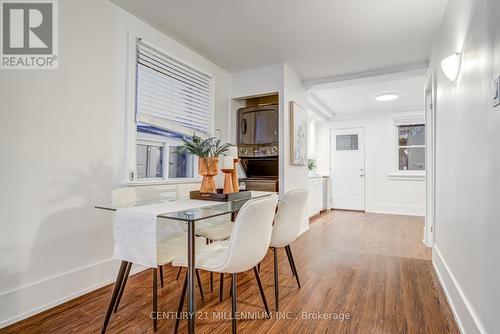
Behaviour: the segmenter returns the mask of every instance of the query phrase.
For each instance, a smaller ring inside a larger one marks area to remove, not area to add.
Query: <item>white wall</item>
[[[500,329],[500,319],[498,309],[500,297],[500,213],[499,209],[500,187],[500,139],[500,107],[492,109],[492,78],[500,73],[500,2],[496,0],[458,0],[449,2],[442,24],[434,44],[431,60],[431,73],[436,80],[436,214],[433,257],[434,264],[441,279],[463,333],[498,333]],[[463,49],[463,60],[460,76],[455,84],[450,83],[442,74],[439,67],[440,60],[449,55]]]
[[[413,215],[425,215],[425,180],[394,180],[389,178],[389,174],[394,173],[396,169],[395,155],[396,145],[394,120],[395,114],[378,112],[358,119],[333,121],[318,124],[317,162],[318,168],[317,172],[321,174],[330,174],[330,131],[334,129],[360,127],[365,128],[365,208],[367,212]],[[406,114],[415,114],[415,112],[398,114],[398,116]],[[333,196],[335,196],[335,188],[333,187]]]
[[[173,55],[214,75],[216,82],[216,127],[229,132],[230,78],[229,73],[105,0],[80,1],[76,0],[59,1],[60,58],[58,70],[48,71],[2,71],[0,75],[0,100],[2,120],[0,124],[0,181],[2,189],[0,195],[0,327],[108,282],[115,277],[116,265],[110,260],[112,249],[111,214],[94,209],[93,205],[110,202],[110,193],[124,179],[125,123],[127,33],[132,32],[142,36]]]
[[[280,147],[281,156],[285,166],[285,174],[284,180],[279,182],[284,183],[284,193],[296,189],[308,189],[308,171],[307,166],[299,166],[291,165],[291,136],[290,101],[294,101],[304,108],[304,113],[307,114],[308,106],[306,91],[297,75],[289,68],[287,64],[284,64],[284,92],[283,97],[280,102],[284,108],[283,121],[283,127],[281,131],[283,135]],[[308,209],[306,209],[302,221],[301,232],[306,231],[309,227]],[[306,140],[309,138],[306,135]]]
[[[282,128],[283,139],[280,145],[280,150],[286,169],[284,183],[284,192],[296,189],[307,189],[307,177],[308,173],[307,166],[296,166],[290,164],[291,158],[291,140],[290,129],[291,125],[290,120],[290,101],[294,101],[304,108],[304,112],[307,113],[308,105],[306,91],[297,75],[289,68],[287,64],[284,64],[284,92],[283,97],[280,101],[284,108],[283,123],[283,130]]]
[[[232,74],[231,91],[231,95],[233,98],[237,98],[262,95],[271,93],[280,92],[283,90],[283,82],[284,68],[283,64],[272,65],[248,70]]]

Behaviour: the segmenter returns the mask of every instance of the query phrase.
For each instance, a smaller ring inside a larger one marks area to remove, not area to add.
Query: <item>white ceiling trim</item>
[[[312,92],[308,92],[307,97],[311,109],[313,109],[317,113],[324,116],[327,120],[330,119],[336,115],[334,111],[330,108]]]
[[[427,74],[429,63],[426,61],[407,65],[384,68],[370,71],[322,78],[321,79],[307,80],[303,81],[303,86],[309,91],[317,89],[330,89],[343,87],[354,86],[370,83],[379,82],[383,82],[407,78]]]
[[[419,106],[405,106],[399,107],[386,109],[372,110],[369,111],[365,110],[360,110],[351,112],[343,113],[339,113],[332,119],[329,121],[338,121],[358,119],[365,119],[382,116],[383,115],[403,115],[407,113],[412,114],[418,112],[422,112],[422,108]]]

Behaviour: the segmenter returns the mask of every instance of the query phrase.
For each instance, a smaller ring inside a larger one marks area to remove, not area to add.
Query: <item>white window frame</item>
[[[403,146],[399,146],[399,126],[412,125],[425,125],[425,115],[423,111],[421,112],[415,112],[400,114],[395,114],[393,118],[393,141],[392,150],[393,152],[392,171],[388,173],[388,177],[390,180],[419,181],[425,181],[426,177],[426,170],[399,170],[399,148]],[[421,146],[425,148],[426,144]]]
[[[137,139],[136,144],[140,144],[154,146],[163,147],[163,168],[162,173],[163,177],[149,178],[144,179],[137,178],[137,182],[144,183],[153,182],[157,183],[160,182],[167,181],[175,183],[182,183],[196,181],[201,181],[201,176],[196,176],[192,178],[169,178],[169,158],[170,152],[169,148],[179,146],[182,142],[179,140],[168,138],[164,139],[159,136],[152,135],[146,134],[140,134]],[[197,175],[198,165],[198,159],[195,158],[193,167],[195,175]]]
[[[201,182],[201,176],[197,175],[198,159],[195,158],[195,177],[191,178],[168,178],[168,146],[177,146],[182,145],[182,140],[173,138],[163,138],[159,139],[154,136],[149,137],[145,134],[138,135],[137,131],[136,108],[137,55],[136,46],[138,36],[134,34],[130,33],[128,37],[127,76],[126,103],[126,117],[125,160],[124,183],[130,185],[172,184]],[[142,142],[145,141],[153,141],[163,143],[164,147],[164,156],[163,177],[159,178],[138,179],[137,174],[137,146],[138,140]],[[208,75],[212,78],[211,105],[211,136],[215,131],[215,83],[214,76],[184,61],[157,47],[141,38],[141,42],[149,44],[155,49],[197,70]]]

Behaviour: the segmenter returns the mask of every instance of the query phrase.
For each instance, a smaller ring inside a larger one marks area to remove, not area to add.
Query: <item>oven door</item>
[[[272,145],[277,142],[278,128],[277,112],[275,108],[266,108],[260,107],[259,110],[245,111],[241,111],[239,119],[239,144],[248,145]]]

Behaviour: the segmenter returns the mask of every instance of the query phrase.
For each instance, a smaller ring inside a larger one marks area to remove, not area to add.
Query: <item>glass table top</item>
[[[263,197],[275,194],[274,192],[251,191],[251,197],[238,199],[226,202],[218,202],[208,206],[159,214],[157,217],[181,221],[197,221],[236,212],[240,210],[243,205],[249,200]],[[100,209],[114,211],[121,208],[127,208],[144,206],[154,204],[158,204],[175,201],[175,199],[171,199],[169,200],[158,200],[140,201],[118,205],[96,205],[95,208]]]

